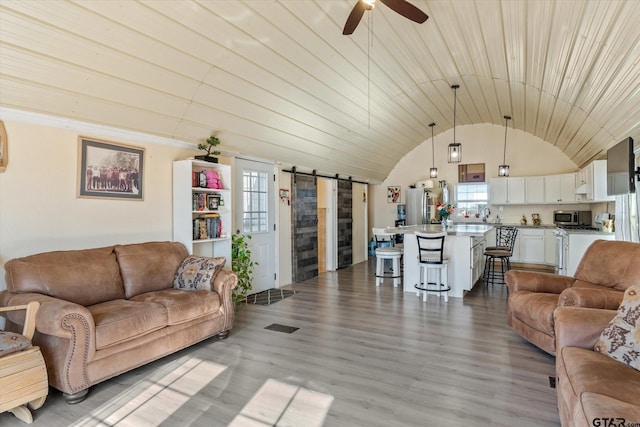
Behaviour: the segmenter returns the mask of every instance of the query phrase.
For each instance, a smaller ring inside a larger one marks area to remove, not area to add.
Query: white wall
[[[355,264],[366,261],[368,257],[368,227],[367,212],[368,186],[365,184],[353,183],[352,190],[352,211],[353,221],[352,225],[353,229],[352,244],[353,249],[352,254],[352,262]]]
[[[387,186],[402,186],[402,203],[405,202],[405,190],[412,184],[419,180],[428,179],[432,160],[431,137],[402,158],[381,185],[370,185],[370,228],[393,225],[396,218],[396,204],[386,202]],[[564,154],[557,148],[541,139],[522,131],[509,128],[507,138],[507,148],[506,163],[510,165],[511,176],[536,176],[578,171],[578,167]],[[485,163],[486,179],[497,177],[498,165],[503,163],[504,126],[488,124],[456,126],[456,140],[462,144],[462,163]],[[447,159],[447,147],[453,138],[453,128],[434,137],[435,147],[435,165],[438,169],[438,180],[446,180],[452,192],[453,184],[458,183],[458,164],[448,164]],[[531,221],[531,213],[541,213],[542,223],[551,223],[554,206],[541,205],[537,206],[504,206],[504,222],[519,222],[523,212]],[[586,205],[562,205],[562,208],[572,209],[583,208]]]
[[[278,286],[283,286],[292,283],[292,255],[291,232],[292,211],[291,204],[278,199],[278,239],[279,243],[278,252],[278,268],[277,278]],[[288,190],[290,198],[292,197],[291,180],[291,173],[286,173],[279,169],[277,178],[278,184],[277,191],[279,195],[279,189]]]
[[[145,148],[144,177],[144,201],[76,198],[78,166],[78,133],[68,130],[13,121],[4,121],[9,143],[9,163],[5,173],[0,173],[0,265],[13,258],[46,251],[100,247],[114,244],[172,239],[172,161],[194,155],[194,151],[172,146],[134,142],[97,135],[82,134],[85,136]],[[0,276],[0,289],[7,289],[3,272]]]

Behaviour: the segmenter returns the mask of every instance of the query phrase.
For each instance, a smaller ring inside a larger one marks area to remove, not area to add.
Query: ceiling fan
[[[416,7],[404,0],[378,0],[399,14],[415,22],[420,23],[424,22],[429,18],[426,14]],[[347,19],[343,31],[343,35],[351,35],[355,30],[364,14],[365,11],[373,9],[376,0],[358,0]]]

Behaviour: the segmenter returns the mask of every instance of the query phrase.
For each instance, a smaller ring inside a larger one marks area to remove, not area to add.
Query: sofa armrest
[[[0,305],[9,302],[13,305],[26,304],[31,301],[36,301],[40,303],[40,307],[36,315],[36,333],[69,340],[70,346],[76,347],[71,349],[71,353],[78,355],[84,355],[90,361],[95,353],[95,341],[96,331],[93,317],[86,307],[67,301],[37,293],[12,293],[6,292],[0,299]],[[7,316],[10,321],[21,326],[24,318]],[[33,342],[39,342],[37,335]]]
[[[592,308],[578,307],[561,307],[555,308],[554,317],[556,340],[556,354],[560,353],[561,348],[570,346],[588,349],[592,349],[604,329],[615,316],[617,312],[616,310],[605,310]]]
[[[219,294],[223,310],[225,314],[225,323],[224,330],[229,330],[233,325],[234,317],[234,313],[233,290],[236,286],[238,281],[237,275],[233,272],[229,270],[222,270],[215,278],[213,284],[212,289]]]
[[[572,277],[549,273],[515,270],[510,270],[505,275],[505,280],[510,292],[524,291],[554,293],[559,294],[564,290],[568,288],[574,283],[575,279]]]
[[[222,270],[215,278],[213,284],[213,290],[222,296],[227,295],[231,296],[233,290],[237,284],[237,275],[230,270]]]
[[[573,287],[562,291],[558,303],[559,306],[572,306],[593,308],[611,310],[617,310],[624,296],[624,292],[612,289],[606,288],[601,289]]]

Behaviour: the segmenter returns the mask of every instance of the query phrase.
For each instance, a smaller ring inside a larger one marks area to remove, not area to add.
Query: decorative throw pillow
[[[610,357],[634,368],[640,371],[640,285],[633,285],[626,290],[621,304],[615,317],[603,331],[594,349]]]
[[[176,272],[174,279],[174,288],[177,289],[192,291],[199,290],[211,290],[213,281],[215,277],[224,266],[226,261],[226,257],[217,257],[213,258],[200,256],[194,256],[192,255],[184,259]]]

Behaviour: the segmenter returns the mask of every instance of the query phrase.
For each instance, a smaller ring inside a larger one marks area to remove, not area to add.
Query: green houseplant
[[[233,291],[233,302],[237,305],[246,300],[247,294],[252,289],[253,269],[258,263],[252,260],[252,255],[247,242],[251,239],[251,235],[241,234],[238,232],[232,235],[232,269],[238,277],[238,282]]]
[[[198,143],[198,149],[201,150],[206,151],[206,155],[196,155],[195,158],[197,159],[206,161],[214,163],[218,163],[218,157],[213,157],[222,153],[214,148],[221,143],[220,139],[212,135],[203,143]]]

